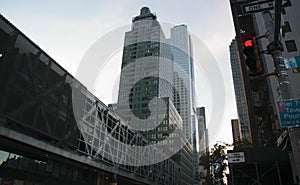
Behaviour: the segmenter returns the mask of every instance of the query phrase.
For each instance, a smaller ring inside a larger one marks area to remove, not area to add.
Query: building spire
[[[148,7],[142,7],[140,11],[140,15],[137,16],[133,18],[133,22],[140,20],[156,20],[156,15],[153,14]]]
[[[149,8],[147,7],[142,7],[140,11],[140,15],[144,15],[149,14],[151,13]]]

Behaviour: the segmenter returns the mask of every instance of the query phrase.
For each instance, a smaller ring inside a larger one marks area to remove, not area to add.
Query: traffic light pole
[[[262,13],[263,18],[267,33],[266,33],[269,44],[267,47],[268,51],[272,56],[275,68],[275,72],[277,76],[278,81],[282,100],[288,99],[292,99],[293,95],[291,89],[291,85],[288,78],[288,74],[286,69],[282,55],[283,48],[280,39],[281,14],[281,8],[282,0],[275,0],[275,10],[274,15],[275,13],[274,23],[270,11],[266,11]],[[297,128],[292,128],[288,129],[291,145],[293,152],[293,156],[291,160],[291,165],[295,165],[291,168],[293,169],[293,174],[298,176],[298,183],[300,184],[299,180],[300,176],[300,159],[299,152],[300,154],[299,148],[297,145],[296,135],[297,131],[299,133],[300,127],[295,127]]]
[[[279,39],[279,35],[276,30],[274,32],[273,20],[270,11],[266,11],[262,13],[264,21],[265,26],[267,31],[267,40],[268,38],[270,44],[267,47],[268,51],[272,56],[275,68],[281,94],[281,98],[284,99],[292,99],[293,95],[292,96],[291,85],[288,79],[288,74],[285,66],[283,57],[282,56],[282,52],[283,50],[282,45]],[[276,23],[280,25],[280,20],[279,23]],[[276,21],[276,17],[275,15],[275,19]]]

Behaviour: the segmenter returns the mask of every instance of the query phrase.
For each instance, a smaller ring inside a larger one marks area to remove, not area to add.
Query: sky
[[[230,65],[229,46],[235,34],[230,9],[229,0],[211,0],[207,1],[201,0],[126,0],[54,0],[50,1],[28,0],[24,1],[12,0],[0,0],[0,13],[5,17],[35,43],[70,73],[75,76],[79,66],[83,58],[96,41],[119,28],[130,24],[133,17],[138,15],[141,8],[146,6],[157,15],[159,22],[172,25],[187,24],[190,33],[197,39],[192,41],[194,45],[194,53],[200,52],[199,66],[195,68],[196,78],[196,85],[197,107],[203,106],[206,107],[207,121],[209,131],[210,147],[217,141],[232,142],[231,124],[230,120],[237,118],[235,98],[234,94],[231,69]],[[122,50],[120,45],[107,59],[107,64],[102,72],[97,78],[97,87],[94,88],[96,96],[106,104],[116,101],[117,93],[117,86],[120,69]],[[206,67],[203,61],[205,60],[204,53],[201,57],[201,48],[208,52],[210,59],[205,62],[213,62],[207,66],[216,66],[219,70]],[[218,98],[224,98],[224,105],[218,106]],[[216,81],[213,76],[219,76],[222,80]],[[225,87],[217,92],[213,91],[219,87]],[[216,117],[221,117],[220,121],[214,122]],[[201,47],[197,47],[196,43],[202,43]],[[169,30],[164,30],[167,36]],[[104,86],[105,91],[102,90]]]

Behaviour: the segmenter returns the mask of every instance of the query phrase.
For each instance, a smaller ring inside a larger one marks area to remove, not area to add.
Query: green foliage
[[[236,141],[234,144],[234,150],[238,151],[241,150],[249,148],[253,148],[253,146],[251,142],[246,139],[241,139],[243,140]]]
[[[227,170],[227,164],[226,160],[227,158],[226,151],[226,147],[230,145],[226,144],[218,144],[217,142],[211,150],[209,154],[205,154],[201,156],[199,160],[200,162],[199,164],[204,167],[204,169],[208,172],[205,174],[206,173],[201,173],[199,174],[200,178],[203,183],[203,184],[212,185],[223,185],[225,184],[224,180],[225,174],[226,168]]]

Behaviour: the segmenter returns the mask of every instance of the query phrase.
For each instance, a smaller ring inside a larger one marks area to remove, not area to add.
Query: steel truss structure
[[[146,139],[140,132],[132,131],[122,119],[88,91],[84,88],[79,88],[75,91],[80,92],[80,100],[84,99],[84,103],[82,107],[83,113],[78,125],[79,129],[82,134],[82,137],[80,137],[78,151],[82,152],[91,157],[91,159],[108,163],[126,171],[133,172],[145,178],[149,178],[157,184],[177,184],[179,180],[175,177],[178,177],[180,172],[179,167],[174,161],[170,159],[151,165],[142,165],[146,163],[150,164],[152,161],[167,158],[166,154],[154,145],[151,145],[149,140]]]

